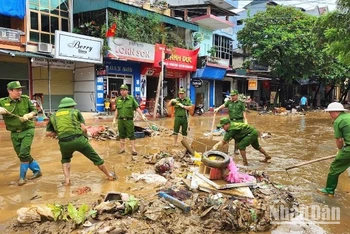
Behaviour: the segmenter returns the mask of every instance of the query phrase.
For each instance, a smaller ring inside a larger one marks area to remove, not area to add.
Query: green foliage
[[[74,222],[75,223],[79,225],[85,222],[89,216],[92,216],[96,214],[96,211],[90,210],[89,206],[85,204],[82,204],[77,210],[70,202],[67,207],[68,214],[69,216]]]
[[[125,202],[125,208],[124,215],[128,214],[132,214],[133,213],[138,209],[139,205],[139,200],[138,200],[133,196],[131,195],[128,200],[128,201]]]
[[[116,33],[115,37],[123,38],[128,39],[132,41],[138,42],[142,42],[152,44],[160,43],[161,44],[165,44],[169,47],[177,47],[184,48],[185,46],[184,41],[178,34],[174,28],[169,27],[165,27],[161,20],[160,15],[152,13],[148,14],[147,17],[141,16],[139,12],[135,12],[134,14],[125,13],[113,14],[109,12],[109,25],[101,23],[97,23],[93,21],[83,24],[78,27],[73,29],[73,32],[76,33],[100,38],[104,38],[104,44],[101,53],[105,53],[109,50],[108,43],[106,37],[106,32],[115,22],[116,26]]]
[[[216,57],[217,48],[214,46],[210,48],[207,52],[209,54],[211,55],[209,56]]]
[[[267,11],[258,13],[245,21],[245,26],[238,34],[238,39],[243,49],[250,54],[251,57],[259,62],[267,64],[271,69],[272,75],[283,78],[290,82],[295,79],[300,79],[304,76],[313,74],[314,70],[316,69],[319,56],[316,46],[317,40],[312,30],[316,20],[316,17],[308,15],[293,7],[273,6],[267,8]]]
[[[163,43],[170,47],[184,47],[184,42],[182,38],[175,32],[173,28],[168,27],[164,27],[159,15],[153,13],[145,17],[141,16],[137,11],[135,14],[121,13],[116,15],[110,14],[109,17],[111,26],[115,22],[117,25],[117,30],[116,37],[128,39],[132,41],[142,42],[152,44],[160,43],[163,44]]]
[[[56,204],[48,204],[47,207],[50,208],[54,216],[54,220],[57,221],[62,220],[66,221],[70,219],[76,224],[78,225],[84,223],[87,219],[89,216],[93,217],[97,214],[95,210],[90,210],[89,206],[85,204],[83,204],[77,209],[75,208],[73,204],[69,203],[67,206]]]
[[[48,204],[47,207],[50,208],[54,216],[54,219],[55,221],[60,220],[67,220],[67,215],[65,211],[65,207],[63,205],[55,204]]]

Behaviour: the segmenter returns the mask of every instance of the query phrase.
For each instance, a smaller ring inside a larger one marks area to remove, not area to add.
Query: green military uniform
[[[224,103],[225,107],[228,108],[229,112],[229,116],[230,120],[235,122],[239,122],[243,123],[244,121],[243,113],[245,110],[245,104],[242,102],[238,100],[234,102],[230,100],[229,100]]]
[[[21,162],[31,162],[33,159],[30,153],[31,147],[32,141],[33,143],[35,125],[33,120],[30,120],[22,122],[18,117],[12,115],[3,115],[3,117],[7,130],[11,132],[11,138],[13,145],[15,151]],[[13,100],[9,97],[1,98],[0,101],[0,107],[4,107],[5,109],[13,114],[21,117],[26,114],[32,112],[36,112],[36,109],[33,105],[28,96],[24,95],[21,95],[21,98],[17,100]]]
[[[134,129],[134,121],[133,123],[134,112],[139,106],[137,102],[133,96],[129,95],[128,94],[125,98],[121,96],[118,97],[116,101],[116,108],[118,112],[118,128],[120,140],[121,139],[129,138],[131,140],[135,140]]]
[[[350,114],[340,113],[338,117],[335,120],[333,124],[334,130],[334,134],[336,139],[343,138],[344,146],[341,150],[339,150],[336,156],[334,161],[331,163],[328,175],[327,182],[325,190],[330,194],[334,194],[336,187],[337,187],[339,175],[345,171],[350,165]]]
[[[237,143],[238,141],[238,149],[243,150],[244,150],[251,144],[254,149],[258,150],[262,147],[259,144],[258,138],[259,134],[257,130],[253,127],[247,124],[243,123],[231,122],[230,125],[229,129],[227,131],[224,136],[224,141],[228,142],[232,139],[234,139]]]
[[[1,98],[0,101],[0,107],[4,108],[8,113],[3,114],[3,118],[6,126],[6,129],[11,132],[11,138],[14,149],[17,155],[21,162],[20,169],[20,179],[18,184],[21,185],[25,184],[26,175],[28,168],[35,174],[29,179],[34,179],[39,177],[42,175],[40,167],[38,163],[32,158],[31,153],[31,147],[34,137],[35,125],[32,119],[24,119],[24,115],[31,113],[38,113],[28,96],[22,94],[18,100],[14,100],[9,97]],[[12,92],[17,89],[19,90],[23,88],[19,81],[14,81],[7,84],[7,89]]]
[[[182,101],[180,98],[176,98],[176,102],[172,102],[171,105],[174,106],[175,111],[174,130],[174,134],[178,134],[181,126],[182,135],[184,136],[187,136],[188,123],[188,110],[186,110],[178,105],[180,103],[185,106],[191,106],[192,104],[190,99],[186,97]]]
[[[80,111],[72,108],[76,103],[70,98],[63,98],[59,107],[58,111],[51,116],[47,126],[46,131],[50,132],[54,132],[58,135],[60,149],[62,157],[61,162],[62,164],[66,163],[70,163],[74,152],[77,151],[81,153],[93,162],[96,166],[102,165],[104,162],[92,147],[89,143],[82,130],[80,124],[85,124],[85,121]]]

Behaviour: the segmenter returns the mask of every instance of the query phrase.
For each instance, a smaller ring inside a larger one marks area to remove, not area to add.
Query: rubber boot
[[[26,183],[25,179],[27,171],[29,167],[29,163],[21,163],[20,166],[20,178],[18,184],[20,186],[24,185]]]
[[[29,169],[33,171],[33,176],[28,179],[32,180],[38,178],[42,176],[41,170],[39,165],[34,159],[29,165]]]
[[[326,190],[328,194],[334,195],[336,187],[337,187],[339,175],[332,175],[328,174],[326,186],[325,190]]]

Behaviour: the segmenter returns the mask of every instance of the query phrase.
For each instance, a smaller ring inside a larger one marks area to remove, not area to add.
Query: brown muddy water
[[[119,147],[119,142],[110,140],[104,141],[90,140],[92,145],[105,161],[111,171],[113,166],[119,179],[112,182],[107,181],[103,174],[85,157],[77,153],[73,156],[71,170],[72,186],[68,187],[60,185],[64,180],[60,162],[60,154],[56,140],[43,137],[46,129],[38,127],[32,149],[32,155],[40,164],[44,176],[19,188],[16,184],[19,173],[19,162],[13,150],[9,134],[1,124],[0,131],[1,152],[0,161],[0,232],[3,233],[9,220],[16,217],[16,209],[31,205],[78,200],[79,196],[73,191],[86,185],[91,188],[90,196],[91,200],[96,200],[102,194],[112,191],[126,192],[142,198],[155,194],[153,188],[142,183],[136,183],[128,179],[132,172],[142,172],[148,169],[152,170],[153,166],[137,164],[137,158],[144,154],[155,153],[161,150],[176,150],[183,149],[181,145],[173,148],[173,137],[147,137],[136,140],[139,156],[132,158],[130,145],[126,154],[118,155]],[[292,187],[300,203],[304,205],[327,205],[331,207],[341,207],[340,225],[319,225],[330,233],[350,233],[350,214],[348,210],[350,206],[350,179],[345,172],[340,178],[335,198],[330,198],[316,193],[316,188],[324,187],[329,165],[331,160],[316,163],[295,169],[289,170],[289,178],[285,171],[285,167],[309,160],[335,154],[337,150],[335,145],[331,120],[328,113],[308,113],[304,116],[283,116],[259,115],[255,112],[249,112],[248,117],[249,123],[254,126],[261,132],[268,132],[272,133],[272,138],[260,140],[261,145],[272,157],[272,163],[267,165],[259,162],[261,155],[251,147],[247,148],[248,160],[250,164],[249,168],[261,171],[267,171],[273,181]],[[212,120],[212,115],[191,117],[189,138],[202,138],[204,133],[210,131]],[[103,117],[103,119],[91,118],[86,120],[88,125],[111,125],[111,118]],[[173,119],[168,118],[154,121],[163,127],[172,128]],[[148,127],[145,122],[136,122],[138,126]],[[233,156],[239,165],[241,161],[240,156]],[[223,115],[217,115],[216,120],[217,124]],[[38,199],[30,200],[37,195]],[[29,170],[27,176],[32,175]],[[232,155],[232,146],[229,151]]]

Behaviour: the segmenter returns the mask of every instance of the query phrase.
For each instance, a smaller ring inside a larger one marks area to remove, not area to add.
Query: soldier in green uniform
[[[62,157],[61,161],[62,165],[63,172],[65,177],[65,185],[71,185],[70,173],[70,169],[71,159],[73,157],[73,153],[76,151],[80,152],[90,160],[107,176],[108,180],[114,180],[116,175],[110,173],[105,165],[103,160],[90,145],[86,136],[87,130],[86,131],[85,121],[80,111],[73,107],[78,104],[71,98],[65,96],[61,101],[57,111],[51,116],[46,129],[46,136],[51,137],[58,137],[60,149]]]
[[[137,155],[135,145],[134,124],[133,119],[135,110],[138,112],[144,121],[147,121],[147,118],[143,115],[141,110],[137,102],[134,97],[128,94],[128,86],[124,83],[120,88],[120,95],[116,101],[116,107],[115,114],[113,122],[113,126],[119,125],[118,126],[120,141],[120,150],[118,154],[125,153],[125,148],[126,140],[124,139],[129,138],[132,144],[132,155]]]
[[[231,99],[227,101],[223,104],[217,108],[214,109],[214,113],[216,113],[220,110],[224,108],[228,108],[229,116],[230,120],[233,122],[241,123],[245,123],[248,124],[248,120],[247,120],[245,104],[242,101],[238,100],[238,91],[233,89],[230,93]],[[237,145],[235,143],[235,154],[239,154]]]
[[[225,117],[225,118],[220,119],[220,123],[217,127],[222,127],[226,132],[223,140],[214,145],[213,149],[216,150],[220,146],[228,143],[231,139],[235,139],[243,159],[243,164],[247,167],[248,163],[246,156],[246,149],[250,144],[255,149],[261,152],[265,157],[265,159],[260,161],[267,163],[271,158],[266,152],[259,144],[258,138],[259,134],[257,130],[253,127],[245,123],[232,122],[229,118]]]
[[[30,152],[34,136],[35,125],[32,119],[37,113],[36,109],[33,105],[28,96],[22,94],[22,88],[25,86],[21,86],[20,81],[14,81],[7,84],[7,89],[10,96],[0,99],[0,114],[2,114],[7,130],[11,132],[11,138],[13,145],[15,151],[17,155],[21,162],[20,167],[20,178],[18,184],[20,186],[26,183],[26,175],[28,168],[35,174],[29,179],[34,179],[39,177],[42,175],[41,170],[39,165],[32,157]]]
[[[181,126],[181,133],[183,136],[187,136],[188,124],[188,120],[189,116],[188,111],[191,110],[192,106],[191,100],[185,96],[185,91],[182,87],[179,90],[179,97],[175,99],[171,99],[168,103],[168,106],[174,106],[175,110],[174,131],[174,146],[178,146],[177,145],[178,134],[179,132]]]
[[[330,103],[325,111],[329,112],[331,119],[333,119],[333,126],[335,139],[335,143],[338,150],[337,154],[334,160],[331,164],[329,170],[326,184],[325,188],[319,189],[317,190],[325,195],[334,196],[336,187],[337,187],[339,175],[345,171],[350,165],[350,115],[343,112],[347,111],[340,102],[336,102]]]

